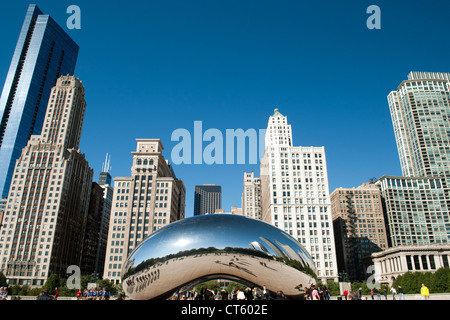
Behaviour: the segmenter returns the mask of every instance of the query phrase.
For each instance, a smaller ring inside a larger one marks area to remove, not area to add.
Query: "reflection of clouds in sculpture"
[[[142,242],[130,255],[124,265],[122,272],[124,290],[131,299],[159,299],[168,297],[181,288],[189,287],[210,279],[228,279],[245,283],[250,286],[266,287],[273,292],[281,290],[290,298],[299,298],[301,293],[295,286],[301,284],[305,287],[315,281],[315,271],[313,261],[301,244],[286,233],[277,228],[262,221],[229,214],[215,214],[189,218],[171,224],[155,232]]]
[[[175,247],[184,247],[188,245],[191,241],[187,238],[181,238],[177,240],[174,244]]]

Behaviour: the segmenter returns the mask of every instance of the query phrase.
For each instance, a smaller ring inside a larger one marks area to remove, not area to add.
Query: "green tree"
[[[330,295],[333,296],[339,296],[340,294],[339,282],[332,281],[328,281],[325,286],[330,290]]]
[[[440,268],[433,274],[433,278],[431,284],[430,283],[431,291],[434,292],[440,292],[438,293],[450,292],[450,268]]]
[[[370,295],[370,290],[367,286],[367,283],[365,282],[353,282],[351,285],[352,291],[355,292],[357,292],[361,287],[361,291],[363,295]]]
[[[5,275],[1,272],[0,273],[0,287],[5,287],[9,286],[7,284]]]
[[[195,287],[196,292],[197,291],[201,291],[203,289],[209,289],[211,290],[220,289],[220,287],[218,281],[214,280],[212,280],[200,284]]]
[[[403,289],[404,293],[407,294],[417,293],[420,286],[421,281],[419,276],[415,273],[408,271],[408,272],[400,276],[394,281],[393,286],[397,288],[400,284]]]
[[[8,294],[12,296],[15,295],[19,295],[20,289],[21,291],[21,286],[20,286],[16,284],[11,286],[10,286],[8,290]]]
[[[54,295],[55,293],[55,288],[59,288],[62,284],[61,278],[57,274],[53,274],[49,276],[43,287],[43,289],[48,289],[50,295]]]
[[[231,292],[235,287],[241,290],[244,290],[248,287],[240,283],[236,282],[230,282],[226,288],[226,290],[228,293],[232,293]]]
[[[80,281],[81,288],[82,290],[87,289],[88,282],[89,283],[94,283],[96,282],[92,275],[82,275]]]
[[[58,288],[59,292],[59,295],[65,297],[72,297],[76,296],[77,289],[69,289],[66,284],[65,284]]]
[[[114,284],[108,279],[100,279],[96,282],[99,288],[106,288],[109,292],[111,296],[117,295],[118,291],[118,287]]]
[[[29,290],[28,292],[28,296],[37,296],[42,292],[42,288],[40,287],[36,287],[34,288]]]
[[[419,293],[423,282],[430,290],[433,293],[450,292],[450,268],[442,268],[434,272],[412,272],[410,271],[400,276],[394,281],[393,286],[397,288],[399,285],[403,287],[404,293],[411,294],[415,294]]]

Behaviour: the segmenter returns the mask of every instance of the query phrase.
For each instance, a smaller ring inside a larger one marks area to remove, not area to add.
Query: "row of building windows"
[[[294,153],[279,153],[280,157],[283,158],[288,158],[289,156],[292,158],[300,158],[300,154],[298,153],[292,152]],[[318,158],[318,159],[322,158],[322,153],[314,153],[314,158]],[[311,153],[303,153],[303,158],[312,158],[311,155]],[[275,153],[272,153],[271,156],[273,158],[275,157]]]

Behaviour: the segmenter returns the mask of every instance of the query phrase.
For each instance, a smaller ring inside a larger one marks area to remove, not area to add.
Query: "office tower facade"
[[[444,244],[450,243],[449,209],[446,199],[445,178],[439,177],[409,177],[383,176],[375,182],[380,188],[384,202],[385,210],[387,214],[387,225],[391,243],[393,247],[402,246],[421,245]]]
[[[450,177],[450,136],[447,132],[450,132],[450,73],[442,73],[411,72],[408,76],[408,80],[403,81],[396,91],[392,91],[388,96],[388,100],[398,149],[403,176],[408,177],[435,176],[443,176],[448,182]]]
[[[379,184],[386,197],[386,207],[393,245],[399,245],[449,243],[450,239],[450,214],[447,210],[450,206],[450,134],[450,73],[418,72],[411,72],[406,80],[401,83],[396,91],[392,91],[388,96],[388,100],[402,171],[404,177],[384,177]],[[397,225],[400,211],[388,203],[396,200],[407,207],[402,208],[403,216],[407,215],[410,219],[409,224],[406,220],[403,225]],[[398,198],[392,199],[392,194],[398,194]],[[395,232],[397,228],[401,229],[400,233]],[[405,236],[401,232],[406,232]],[[424,230],[428,232],[427,236]]]
[[[186,190],[183,182],[176,178],[172,168],[162,155],[163,145],[159,139],[137,139],[137,148],[133,154],[133,163],[130,177],[118,177],[114,179],[114,191],[109,228],[105,265],[103,277],[109,279],[115,283],[120,283],[123,264],[128,254],[150,234],[171,223],[184,218],[185,214],[185,198]]]
[[[93,173],[83,154],[79,150],[79,143],[86,103],[84,99],[84,88],[80,80],[72,76],[62,76],[57,81],[56,86],[52,89],[41,135],[33,135],[17,160],[6,207],[0,237],[0,268],[11,284],[43,285],[47,277],[52,274],[67,275],[67,268],[71,265],[81,266],[82,260],[82,252]]]
[[[73,76],[78,53],[79,47],[49,15],[43,14],[36,5],[31,4],[28,8],[6,79],[0,99],[0,192],[2,197],[6,197],[8,193],[16,160],[18,159],[31,136],[40,134],[51,90],[60,76],[68,74]]]
[[[104,201],[103,195],[104,189],[97,183],[93,181],[89,201],[88,211],[85,228],[83,242],[82,261],[80,266],[81,270],[81,274],[85,275],[89,274],[98,277],[96,270],[96,264],[99,245],[99,240],[103,213]]]
[[[95,264],[95,268],[94,273],[98,275],[99,278],[102,278],[105,264],[107,244],[108,239],[109,225],[112,205],[113,195],[114,191],[112,183],[112,178],[110,172],[110,157],[107,155],[104,163],[102,167],[102,171],[99,176],[99,184],[103,190],[103,211],[101,217],[100,228],[98,238],[98,243],[96,259]]]
[[[346,273],[350,281],[361,281],[366,279],[366,269],[364,266],[364,258],[369,257],[372,253],[388,249],[388,239],[386,230],[381,192],[378,186],[371,182],[363,184],[357,188],[340,188],[333,191],[331,195],[331,206],[336,247],[337,259],[339,273]]]
[[[194,205],[194,216],[207,214],[211,214],[215,213],[217,209],[221,209],[221,192],[222,194],[221,186],[217,185],[209,184],[205,184],[203,185],[199,185],[195,186]]]
[[[274,114],[269,119],[265,139],[265,153],[260,165],[261,185],[261,212],[262,220],[272,224],[288,233],[298,240],[310,253],[316,265],[319,280],[325,281],[338,279],[333,226],[324,147],[293,147],[291,126],[287,121],[287,117],[282,115],[276,108]]]
[[[257,219],[262,219],[261,212],[261,179],[255,176],[253,172],[250,173],[244,172],[243,186],[242,203],[242,214],[247,217]]]

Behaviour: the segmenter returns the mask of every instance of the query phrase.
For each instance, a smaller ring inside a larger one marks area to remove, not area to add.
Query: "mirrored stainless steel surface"
[[[309,254],[298,241],[280,229],[262,221],[231,214],[213,214],[188,218],[171,224],[153,233],[136,247],[129,255],[122,271],[122,285],[125,292],[131,299],[139,300],[156,299],[166,299],[181,288],[186,289],[209,279],[227,279],[262,288],[264,285],[273,295],[280,289],[288,299],[301,299],[304,291],[299,289],[299,284],[304,288],[315,282],[316,277],[314,264]]]

